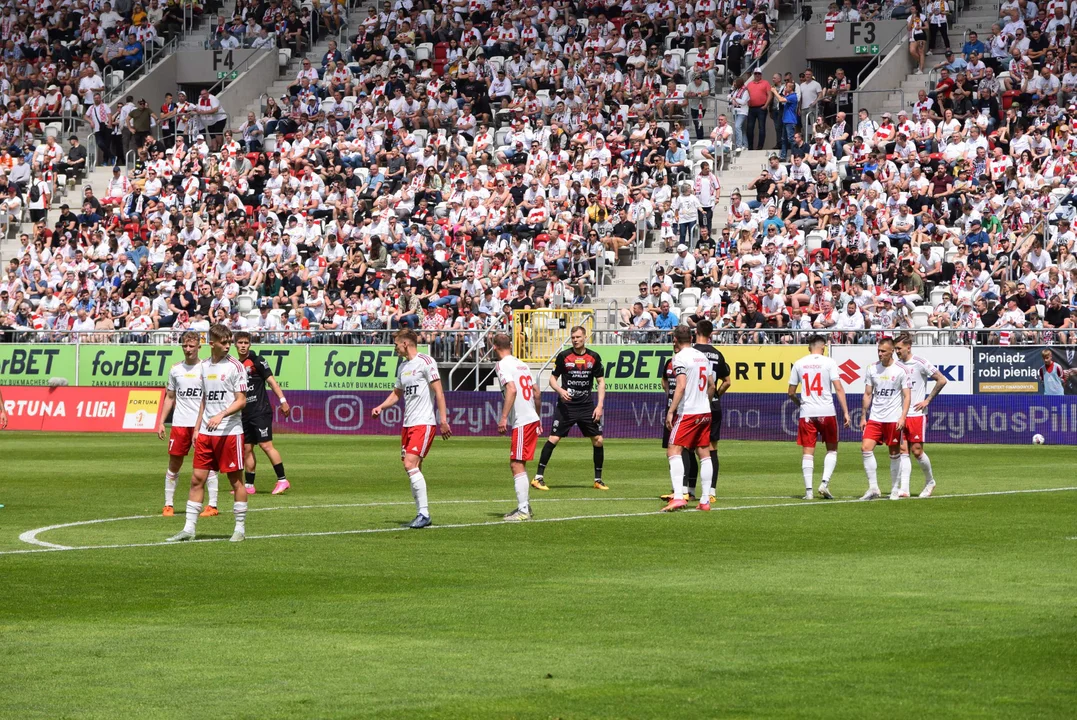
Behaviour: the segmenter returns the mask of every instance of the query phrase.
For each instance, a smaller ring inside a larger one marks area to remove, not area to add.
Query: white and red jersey
[[[198,419],[203,393],[202,363],[190,365],[180,361],[171,367],[166,383],[166,390],[175,393],[175,401],[172,424],[175,427],[184,427],[191,428],[195,427]]]
[[[926,399],[928,383],[937,372],[936,367],[922,357],[914,355],[904,364],[910,376],[911,392],[910,408],[907,417],[919,417],[924,415],[923,411],[914,409],[916,405]]]
[[[789,383],[791,387],[799,384],[801,401],[800,410],[800,418],[832,417],[836,415],[832,390],[834,382],[840,382],[840,371],[836,361],[827,356],[812,354],[798,360],[793,364]]]
[[[710,413],[710,397],[708,391],[708,382],[711,378],[713,373],[710,363],[703,353],[691,347],[687,347],[676,353],[673,358],[673,367],[674,377],[684,375],[686,379],[684,393],[679,406],[676,411],[678,415],[697,415]]]
[[[869,367],[865,382],[866,386],[871,388],[872,398],[869,420],[884,423],[895,423],[901,418],[903,405],[903,389],[911,387],[909,371],[900,363],[895,361],[889,366],[884,366],[878,361]]]
[[[431,384],[440,379],[436,362],[428,354],[418,353],[413,359],[402,361],[398,364],[394,387],[402,392],[405,405],[403,427],[437,425],[434,408],[435,404],[434,394]]]
[[[200,434],[215,436],[243,435],[242,412],[237,412],[224,418],[215,430],[208,429],[209,420],[227,409],[235,400],[236,393],[247,393],[247,373],[242,364],[229,354],[219,362],[213,362],[211,357],[201,362],[203,381],[203,394],[205,406]]]
[[[511,428],[520,428],[539,421],[539,417],[534,404],[535,390],[533,377],[527,365],[510,354],[499,361],[496,366],[497,376],[503,391],[509,383],[514,383],[516,387],[516,395],[509,419]]]

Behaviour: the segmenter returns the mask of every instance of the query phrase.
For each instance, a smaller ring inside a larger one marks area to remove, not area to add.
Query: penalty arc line
[[[197,543],[225,542],[227,538],[208,538],[180,543],[164,541],[148,543],[115,544],[84,546],[69,546],[53,545],[31,549],[8,551],[0,551],[0,555],[8,555],[89,550],[174,546]],[[247,540],[337,536],[398,532],[410,530],[406,525],[400,527],[270,534],[247,536]],[[824,507],[864,502],[858,499],[848,499],[823,502],[803,501],[799,502],[745,505],[716,508],[711,512],[720,512],[772,508],[809,507]],[[1077,486],[1066,487],[936,495],[933,499],[952,499],[1063,492],[1077,490]],[[644,517],[664,514],[661,510],[632,513],[614,513],[590,515],[581,515],[553,518],[536,518],[528,523],[551,523],[601,519]],[[428,526],[425,530],[474,528],[521,524],[513,521],[498,520],[484,522],[447,524]],[[45,530],[134,519],[145,519],[159,516],[151,515],[83,521],[52,526],[25,533],[19,538]]]
[[[23,532],[19,537],[19,541],[53,550],[64,550],[79,549],[78,547],[61,545],[40,540],[37,536],[42,533],[66,528],[122,521],[158,518],[161,515],[153,514],[89,520],[51,525]],[[412,506],[415,502],[403,501],[385,501],[380,502],[282,506],[249,509],[248,512],[266,512],[287,510],[332,509],[366,507]],[[560,502],[639,502],[643,501],[654,502],[653,498],[642,497],[634,498],[621,497],[615,498],[594,497],[590,498],[543,498],[541,504]],[[435,501],[430,505],[440,505],[506,503],[510,501],[503,499],[459,499]],[[790,496],[740,496],[744,499],[770,499],[787,500]]]

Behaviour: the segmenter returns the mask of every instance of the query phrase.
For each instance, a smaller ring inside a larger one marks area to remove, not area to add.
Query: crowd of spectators
[[[691,129],[700,138],[724,55],[734,44],[742,57],[765,54],[772,10],[766,3],[542,3],[527,7],[460,1],[433,8],[400,1],[345,15],[344,8],[332,4],[294,13],[275,2],[238,4],[232,21],[218,20],[216,43],[269,33],[301,55],[318,35],[290,35],[289,28],[320,26],[331,36],[346,21],[348,44],[302,60],[289,93],[233,129],[222,127],[212,94],[189,100],[178,93],[157,110],[131,97],[117,109],[125,118],[106,158],[134,150],[131,168],[119,169],[102,197],[65,198],[58,215],[45,209],[5,272],[0,310],[16,328],[93,330],[126,341],[221,321],[278,339],[311,340],[319,328],[346,337],[354,331],[413,327],[428,334],[448,327],[459,330],[456,352],[485,328],[506,328],[515,310],[576,305],[593,293],[597,266],[633,252],[643,226],[667,244],[694,239],[711,223],[720,187],[714,172],[715,155],[732,150],[732,138],[694,149]],[[42,162],[53,171],[78,163],[77,152],[49,139]]]
[[[1073,313],[1077,313],[1077,267],[1071,223],[1077,203],[1077,78],[1077,58],[1065,46],[1047,47],[1041,37],[1072,31],[1065,2],[1045,8],[1007,3],[1001,10],[1007,24],[994,30],[1002,45],[993,67],[984,60],[985,48],[973,31],[958,57],[947,51],[937,66],[938,80],[905,109],[874,118],[863,108],[853,115],[853,98],[840,71],[821,85],[810,73],[735,81],[731,94],[738,146],[765,148],[767,118],[782,129],[779,150],[747,187],[734,191],[725,225],[717,235],[702,229],[698,241],[679,244],[677,254],[643,285],[633,306],[622,311],[622,325],[650,338],[663,337],[671,326],[707,316],[734,341],[791,341],[807,330],[831,332],[834,341],[865,341],[902,330],[935,327],[951,342],[1075,342]],[[1039,44],[1031,50],[1026,36],[1034,36]]]
[[[269,339],[314,341],[320,328],[337,340],[377,341],[395,327],[415,327],[431,342],[446,328],[460,330],[447,352],[460,353],[487,329],[508,327],[516,310],[581,303],[593,292],[596,268],[636,249],[642,231],[672,253],[621,316],[622,330],[649,338],[707,315],[732,342],[793,341],[797,329],[822,329],[845,341],[928,323],[960,333],[983,330],[996,341],[1021,341],[1035,327],[1055,328],[1059,341],[1074,340],[1069,314],[1077,287],[1072,233],[1064,223],[1044,234],[1044,220],[1077,177],[1070,117],[1018,91],[1006,113],[967,112],[961,93],[986,100],[967,75],[933,90],[897,118],[857,116],[836,77],[821,84],[809,75],[736,81],[733,93],[760,81],[768,88],[764,120],[780,107],[782,150],[749,186],[733,191],[728,214],[714,212],[723,191],[714,165],[743,140],[740,116],[718,118],[708,140],[698,141],[716,64],[730,29],[769,38],[769,8],[709,5],[643,4],[515,7],[433,9],[389,4],[349,23],[350,46],[303,59],[289,93],[233,130],[160,112],[158,134],[127,128],[138,159],[127,173],[118,169],[103,198],[87,195],[49,214],[48,195],[8,189],[39,200],[37,222],[0,283],[0,317],[16,328],[80,329],[133,340],[221,321]],[[78,151],[49,140],[23,162],[52,171],[78,162]],[[927,303],[936,287],[949,293],[950,306]],[[808,108],[819,108],[817,123],[804,127]],[[129,115],[148,112],[132,99]]]

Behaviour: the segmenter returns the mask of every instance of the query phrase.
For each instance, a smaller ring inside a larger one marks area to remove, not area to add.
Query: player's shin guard
[[[218,501],[219,479],[217,471],[211,471],[208,475],[206,483],[206,487],[208,495],[208,502],[211,507],[218,507]]]
[[[803,454],[802,459],[802,470],[805,487],[808,492],[813,490],[814,456],[814,455]]]
[[[174,497],[177,484],[177,474],[170,471],[166,471],[165,480],[165,506],[174,506]]]
[[[911,461],[908,453],[902,453],[899,457],[899,467],[900,489],[902,493],[908,493],[910,488],[911,466]]]
[[[602,472],[604,461],[604,446],[595,446],[593,449],[594,477],[595,481],[600,481],[602,478]]]
[[[837,451],[828,451],[824,458],[824,463],[822,479],[822,485],[827,486],[836,469],[837,457]]]
[[[526,472],[514,475],[514,484],[518,505],[518,509],[526,513],[530,513],[529,502],[529,480]]]
[[[686,485],[688,493],[695,494],[697,482],[698,460],[695,450],[684,449],[682,452],[683,474],[682,485]]]
[[[248,508],[248,502],[234,502],[235,528],[235,532],[240,533],[245,533],[245,520]]]
[[[877,461],[873,452],[862,452],[864,469],[868,480],[869,490],[879,491],[877,476]]]
[[[890,455],[890,474],[892,483],[891,488],[892,492],[899,487],[900,479],[900,456],[896,455]]]
[[[413,497],[415,501],[418,514],[430,517],[427,498],[427,488],[425,478],[420,469],[416,468],[408,471]]]
[[[196,531],[196,527],[199,515],[203,508],[202,503],[188,501],[186,505],[186,518],[184,531],[193,535]]]
[[[284,467],[283,463],[278,463],[273,465],[273,469],[276,475],[278,482],[286,480],[286,476]],[[251,482],[253,485],[253,477]]]
[[[918,462],[924,474],[925,484],[929,485],[934,483],[933,471],[930,459],[929,458],[926,453],[922,453],[918,459]]]
[[[712,458],[708,456],[699,461],[699,473],[702,489],[699,499],[701,503],[709,503],[710,495],[712,494],[713,486]]]
[[[537,469],[537,475],[544,475],[546,467],[551,459],[556,446],[555,444],[547,440],[542,448]]]
[[[676,455],[668,458],[669,464],[673,498],[675,500],[684,496],[684,463],[681,455]]]

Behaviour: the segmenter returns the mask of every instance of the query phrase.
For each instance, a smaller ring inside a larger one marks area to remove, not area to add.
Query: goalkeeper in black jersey
[[[532,487],[544,491],[549,489],[544,480],[544,472],[559,441],[568,434],[573,426],[578,426],[582,434],[590,439],[593,447],[594,477],[594,488],[608,491],[608,486],[602,480],[604,453],[602,429],[602,418],[605,395],[605,381],[603,364],[598,354],[586,347],[587,331],[582,325],[571,329],[571,347],[560,352],[556,357],[549,385],[558,395],[554,419],[547,441],[542,449],[536,476],[531,483]],[[591,392],[597,385],[597,405]]]

